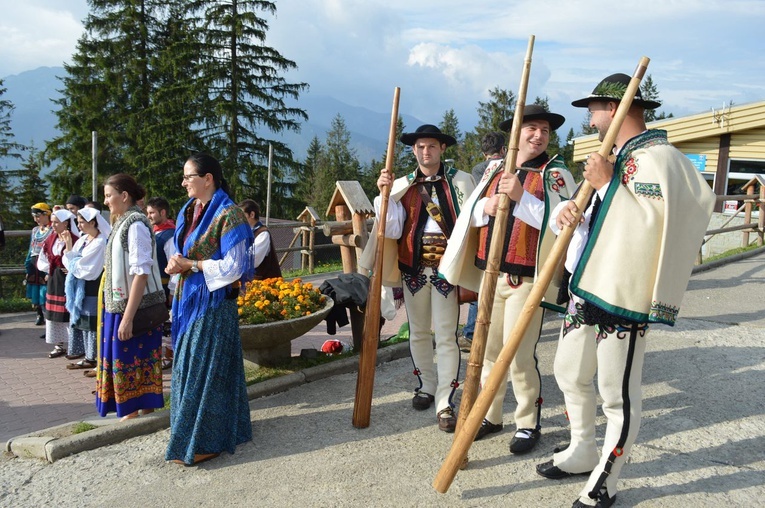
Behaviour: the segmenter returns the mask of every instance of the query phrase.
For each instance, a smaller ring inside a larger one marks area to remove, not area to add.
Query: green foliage
[[[335,191],[337,181],[346,180],[359,180],[362,168],[354,149],[350,148],[350,133],[347,128],[344,119],[338,114],[332,121],[331,128],[327,135],[324,148],[320,151],[314,163],[314,190],[312,204],[321,215],[325,212]]]
[[[443,159],[450,159],[456,161],[459,154],[459,145],[461,141],[462,135],[459,128],[459,121],[453,109],[450,109],[444,113],[442,120],[438,126],[442,133],[450,135],[457,140],[457,144],[447,148],[443,155]],[[453,164],[460,169],[469,170],[469,168],[462,168]]]
[[[11,313],[28,312],[32,310],[30,300],[17,296],[11,297],[3,295],[2,289],[4,284],[8,278],[3,276],[0,280],[0,296],[4,296],[0,301],[0,313]]]
[[[61,162],[50,176],[53,197],[59,200],[72,192],[90,194],[90,167],[92,130],[98,132],[99,187],[108,176],[121,171],[135,175],[151,195],[165,196],[176,210],[186,199],[180,183],[181,166],[192,152],[207,151],[219,159],[236,198],[250,197],[266,204],[269,144],[273,147],[272,215],[292,214],[296,206],[291,198],[292,184],[282,174],[293,166],[292,155],[285,143],[258,135],[257,128],[264,127],[272,133],[297,129],[306,116],[303,110],[289,106],[308,85],[287,83],[280,75],[296,68],[295,64],[264,44],[268,25],[258,12],[275,14],[275,3],[266,1],[150,0],[93,0],[85,25],[86,33],[81,37],[71,64],[67,64],[61,99],[57,101],[60,136],[48,143],[45,155]]]

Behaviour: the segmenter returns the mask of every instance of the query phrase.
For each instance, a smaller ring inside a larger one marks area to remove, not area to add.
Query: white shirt
[[[88,281],[97,279],[103,271],[104,265],[105,249],[107,240],[104,234],[99,234],[96,238],[92,238],[88,235],[84,235],[77,240],[70,251],[65,253],[62,259],[63,264],[66,268],[75,278]],[[79,258],[79,262],[75,264],[74,260]]]
[[[589,235],[589,227],[595,200],[593,197],[590,204],[583,214],[584,221],[579,224],[575,230],[568,248],[565,264],[566,269],[573,274],[582,254]],[[556,206],[550,216],[549,225],[554,234],[558,235],[561,231],[556,224],[556,218],[563,208],[567,205],[568,201],[563,201]],[[603,186],[597,193],[603,200],[609,187],[610,183]]]
[[[513,208],[513,216],[519,219],[530,226],[536,229],[541,229],[544,215],[544,202],[525,190],[521,199]],[[489,215],[485,213],[485,206],[490,198],[485,197],[478,200],[473,210],[473,214],[471,218],[471,226],[476,227],[485,227],[489,222]]]

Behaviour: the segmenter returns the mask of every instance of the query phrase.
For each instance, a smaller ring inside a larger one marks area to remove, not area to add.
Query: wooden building
[[[743,194],[742,186],[757,174],[765,174],[765,101],[725,107],[694,115],[660,120],[649,123],[648,128],[667,130],[669,141],[690,158],[702,173],[717,195]],[[601,145],[595,134],[574,139],[574,162],[582,162],[588,154],[598,150]],[[715,211],[721,211],[721,203]]]

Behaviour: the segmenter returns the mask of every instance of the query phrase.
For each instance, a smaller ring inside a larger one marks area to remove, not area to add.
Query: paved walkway
[[[447,494],[438,494],[430,486],[451,445],[452,437],[436,430],[434,412],[411,410],[411,362],[407,359],[391,361],[377,368],[370,428],[354,429],[351,423],[356,374],[343,374],[303,384],[286,392],[251,401],[254,441],[199,467],[185,468],[162,461],[169,433],[165,430],[59,460],[52,464],[20,459],[0,459],[0,506],[133,506],[146,500],[158,505],[239,506],[516,506],[533,507],[570,506],[582,486],[582,477],[555,482],[537,477],[533,466],[550,458],[553,448],[566,442],[568,433],[561,395],[551,374],[560,319],[553,315],[546,318],[538,351],[545,393],[542,441],[530,455],[515,456],[508,454],[509,429],[471,446],[469,468],[459,472]],[[644,374],[644,414],[641,431],[621,481],[616,506],[665,507],[760,506],[765,496],[765,417],[762,402],[765,398],[765,254],[693,276],[676,327],[653,326],[648,344]],[[505,404],[505,425],[512,428],[512,391]],[[598,432],[601,439],[605,419],[598,413]],[[48,404],[63,410],[61,402],[52,401]],[[48,366],[57,361],[44,359]]]
[[[13,437],[62,424],[98,418],[94,400],[95,379],[84,377],[82,370],[67,370],[66,365],[72,362],[62,357],[51,359],[47,355],[53,347],[38,337],[44,333],[44,326],[34,326],[35,315],[31,312],[12,315],[0,315],[0,446]],[[326,333],[326,323],[323,321],[305,335],[292,341],[292,356],[299,355],[303,348],[320,350],[325,340],[336,339],[348,345],[353,344],[350,324],[337,329],[337,334],[331,336]],[[381,332],[381,339],[396,334],[407,315],[401,310],[394,321],[386,322]],[[169,393],[170,369],[163,371],[164,390]],[[326,276],[313,276],[303,280],[310,280],[317,288]],[[106,418],[117,418],[113,414]],[[330,274],[326,278],[337,276]],[[463,323],[466,315],[464,311]]]

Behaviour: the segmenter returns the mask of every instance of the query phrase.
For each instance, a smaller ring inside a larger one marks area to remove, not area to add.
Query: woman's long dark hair
[[[207,174],[212,174],[216,188],[222,189],[233,200],[234,198],[230,189],[223,175],[222,168],[219,161],[209,154],[203,152],[199,152],[190,156],[187,161],[193,164],[199,176],[204,176]]]

